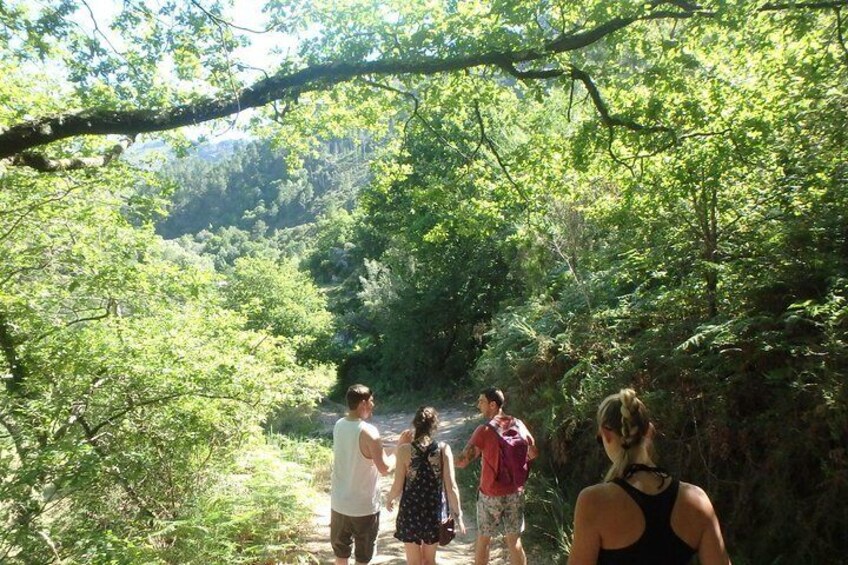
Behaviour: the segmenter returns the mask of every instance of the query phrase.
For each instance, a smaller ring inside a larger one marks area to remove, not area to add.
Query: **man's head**
[[[505,402],[505,398],[503,393],[500,389],[493,387],[488,387],[480,392],[477,405],[480,412],[485,418],[492,418],[500,412]]]
[[[373,394],[367,386],[360,384],[354,384],[349,387],[346,393],[346,401],[350,412],[355,414],[362,419],[367,419],[372,415],[374,404]]]

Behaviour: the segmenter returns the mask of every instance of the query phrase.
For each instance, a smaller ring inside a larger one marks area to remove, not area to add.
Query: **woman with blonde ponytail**
[[[655,464],[651,442],[655,431],[646,407],[633,390],[628,388],[607,397],[600,404],[597,415],[598,428],[597,439],[612,463],[605,482],[585,489],[579,495],[575,509],[574,530],[569,565],[686,565],[697,554],[701,565],[730,565],[716,514],[708,496],[698,487],[672,478],[668,472]]]

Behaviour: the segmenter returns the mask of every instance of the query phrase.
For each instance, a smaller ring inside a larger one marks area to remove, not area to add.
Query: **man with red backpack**
[[[475,552],[475,565],[486,565],[489,561],[489,547],[491,538],[503,530],[512,565],[526,565],[527,561],[520,537],[524,529],[524,487],[529,471],[530,460],[537,458],[538,450],[535,441],[522,421],[503,412],[505,397],[500,389],[489,387],[480,393],[477,405],[486,422],[475,429],[467,445],[455,462],[456,467],[463,468],[476,458],[482,455],[482,464],[477,505],[477,520],[478,534]]]

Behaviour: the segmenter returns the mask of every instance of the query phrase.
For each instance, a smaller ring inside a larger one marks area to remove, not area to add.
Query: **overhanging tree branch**
[[[833,0],[832,1],[806,2],[767,3],[760,7],[759,11],[763,12],[770,11],[780,11],[796,9],[827,9],[844,7],[848,7],[848,0]]]
[[[597,87],[592,80],[589,74],[575,67],[571,67],[570,75],[572,79],[581,81],[586,89],[601,117],[602,122],[609,127],[616,126],[620,126],[633,131],[637,131],[653,133],[662,132],[669,132],[673,130],[666,126],[646,126],[624,118],[612,115],[609,111],[604,102]]]
[[[0,128],[0,161],[14,157],[12,164],[28,166],[44,171],[65,170],[93,165],[87,159],[51,160],[28,153],[31,149],[64,139],[85,135],[131,135],[179,128],[229,116],[246,109],[264,106],[283,99],[295,99],[302,93],[329,89],[335,85],[361,77],[427,75],[452,72],[483,66],[501,67],[548,59],[555,55],[585,48],[638,22],[711,17],[715,14],[685,0],[654,0],[644,11],[628,17],[615,17],[590,29],[565,33],[541,47],[527,50],[495,51],[447,57],[423,57],[412,59],[381,58],[377,60],[315,64],[295,71],[284,70],[233,93],[227,93],[218,98],[204,98],[188,103],[168,107],[124,110],[90,109],[75,113],[42,117]],[[640,125],[600,110],[597,91],[588,76],[577,71],[571,75],[586,86],[606,125],[651,132],[665,130]],[[758,12],[800,9],[820,9],[848,7],[848,0],[828,0],[815,2],[771,2],[758,7]],[[551,78],[551,71],[529,71],[524,78]],[[213,14],[219,24],[235,27]],[[200,4],[193,0],[194,5],[201,8]],[[99,160],[94,165],[107,163]]]
[[[638,21],[690,18],[710,14],[681,8],[681,11],[653,11],[627,18],[616,18],[585,31],[563,35],[539,49],[489,52],[451,57],[426,57],[408,60],[398,59],[317,64],[292,72],[283,71],[243,89],[234,96],[204,99],[174,107],[127,110],[87,110],[82,112],[41,118],[13,125],[0,132],[0,159],[18,156],[34,148],[60,140],[82,135],[134,134],[167,130],[229,116],[245,109],[263,106],[277,100],[295,97],[304,92],[323,90],[359,77],[371,76],[431,75],[484,66],[501,66],[505,63],[515,64],[545,59],[557,54],[582,49]],[[656,2],[655,7],[662,4],[687,5],[679,2]],[[28,164],[25,159],[16,164]]]
[[[568,71],[561,69],[551,69],[524,71],[518,70],[513,64],[504,62],[500,67],[510,74],[521,79],[545,79],[556,78],[567,74],[573,80],[579,81],[584,85],[593,104],[600,115],[602,122],[609,127],[619,126],[634,131],[650,133],[669,132],[674,131],[668,126],[647,126],[628,119],[611,114],[601,95],[599,90],[588,73],[572,65]]]
[[[103,155],[98,157],[51,159],[42,154],[30,151],[25,151],[0,160],[0,164],[5,164],[15,166],[26,166],[41,172],[57,172],[99,167],[103,167],[122,154],[134,142],[135,134],[116,144]]]
[[[530,201],[526,193],[516,182],[513,178],[501,157],[492,139],[486,134],[485,125],[482,114],[480,110],[479,103],[475,100],[474,105],[475,114],[480,130],[481,139],[493,155],[499,167],[513,187],[525,202],[529,203]]]
[[[557,78],[566,74],[566,71],[562,69],[546,69],[522,71],[515,67],[515,65],[510,62],[505,61],[500,67],[506,72],[517,78],[524,80],[541,80]]]

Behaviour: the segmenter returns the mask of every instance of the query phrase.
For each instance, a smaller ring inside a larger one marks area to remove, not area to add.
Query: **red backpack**
[[[529,474],[530,462],[528,457],[529,445],[524,432],[524,424],[516,418],[512,418],[510,425],[505,429],[496,424],[494,419],[486,425],[494,431],[498,439],[499,449],[499,463],[496,475],[496,483],[505,487],[522,488],[526,482]]]

